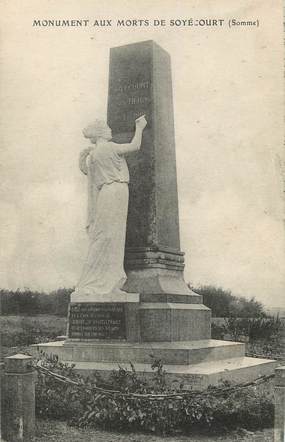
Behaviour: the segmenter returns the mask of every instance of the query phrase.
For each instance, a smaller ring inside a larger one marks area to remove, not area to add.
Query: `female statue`
[[[135,121],[136,125],[135,134],[131,142],[127,144],[118,144],[111,141],[112,135],[111,130],[105,122],[97,120],[83,130],[84,137],[90,139],[92,145],[80,154],[79,164],[81,171],[88,176],[88,215],[87,230],[89,238],[89,247],[87,256],[80,279],[76,287],[74,295],[97,295],[120,292],[126,279],[123,265],[128,205],[128,195],[129,171],[124,154],[141,149],[142,133],[147,123],[144,115]]]

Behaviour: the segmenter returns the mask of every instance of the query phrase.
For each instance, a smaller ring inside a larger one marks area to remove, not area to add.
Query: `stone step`
[[[222,381],[227,381],[231,383],[242,383],[252,381],[262,376],[272,374],[277,365],[277,361],[255,358],[244,357],[240,358],[234,358],[185,366],[181,365],[167,364],[162,367],[166,370],[166,380],[168,384],[174,386],[182,383],[185,390],[203,390],[211,385],[216,386],[220,385]],[[118,363],[88,362],[77,362],[75,365],[76,370],[83,375],[87,375],[97,370],[103,378],[109,374],[111,370],[118,370],[119,366]],[[136,371],[144,376],[148,377],[152,375],[153,371],[150,364],[135,363],[135,367]],[[122,367],[131,372],[131,364],[120,363],[120,367]],[[63,361],[68,363],[70,361]]]
[[[141,343],[94,341],[71,341],[73,340],[51,342],[42,344],[37,344],[32,347],[36,350],[41,350],[47,353],[57,354],[59,358],[72,362],[113,362],[116,364],[124,362],[140,363],[151,364],[156,359],[160,359],[163,364],[169,364],[190,366],[189,365],[235,358],[243,357],[245,353],[245,344],[228,341],[223,341],[210,339],[208,340],[182,341],[168,342],[147,342]]]

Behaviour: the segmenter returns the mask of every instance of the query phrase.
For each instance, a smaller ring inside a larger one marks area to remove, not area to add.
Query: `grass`
[[[62,331],[65,331],[66,323],[66,318],[53,315],[21,316],[8,315],[6,316],[0,316],[0,321],[1,331],[8,334],[21,333],[24,331],[42,332],[42,334],[55,334]]]
[[[208,435],[194,434],[190,436],[192,437],[180,435],[168,437],[161,437],[147,434],[127,433],[123,434],[105,431],[100,431],[92,429],[80,429],[69,426],[63,422],[41,420],[37,422],[37,428],[35,442],[108,442],[190,442],[218,442],[216,441],[233,442],[243,441],[250,442],[273,442],[273,430],[269,429],[262,431],[255,432],[255,433],[242,430],[228,434],[218,434]]]
[[[2,352],[1,356],[2,358],[11,354],[15,353],[15,350],[20,351],[21,347],[25,347],[33,343],[42,342],[46,342],[50,340],[54,340],[58,335],[62,335],[66,333],[66,318],[50,315],[26,316],[0,316],[0,331],[1,340],[0,338]]]

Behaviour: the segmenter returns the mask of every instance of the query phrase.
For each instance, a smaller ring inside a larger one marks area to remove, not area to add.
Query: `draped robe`
[[[125,272],[123,268],[129,191],[128,189],[129,175],[126,159],[116,151],[116,144],[106,141],[105,143],[85,151],[80,157],[80,169],[88,176],[88,213],[87,230],[89,238],[89,246],[86,260],[84,264],[81,276],[75,290],[75,293],[87,295],[102,294],[108,294],[122,288],[126,278]]]

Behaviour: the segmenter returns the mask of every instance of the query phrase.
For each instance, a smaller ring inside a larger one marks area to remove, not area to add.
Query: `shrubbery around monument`
[[[48,369],[79,382],[83,386],[77,387],[63,383],[51,377],[39,373],[36,389],[36,412],[39,417],[66,420],[71,424],[76,426],[102,428],[107,430],[152,432],[158,434],[182,433],[187,434],[197,431],[218,430],[216,431],[244,428],[252,430],[273,426],[274,406],[272,394],[266,391],[255,387],[251,387],[218,397],[210,395],[203,398],[190,395],[182,399],[152,400],[146,398],[106,394],[92,391],[93,386],[119,391],[123,393],[158,394],[178,393],[183,391],[181,385],[177,385],[175,389],[168,387],[165,381],[165,372],[160,361],[153,361],[153,379],[145,378],[137,374],[134,365],[130,372],[120,367],[117,371],[110,373],[108,380],[104,381],[97,376],[92,378],[82,378],[74,372],[73,368],[58,361],[57,357],[53,356],[46,357],[40,362]]]

